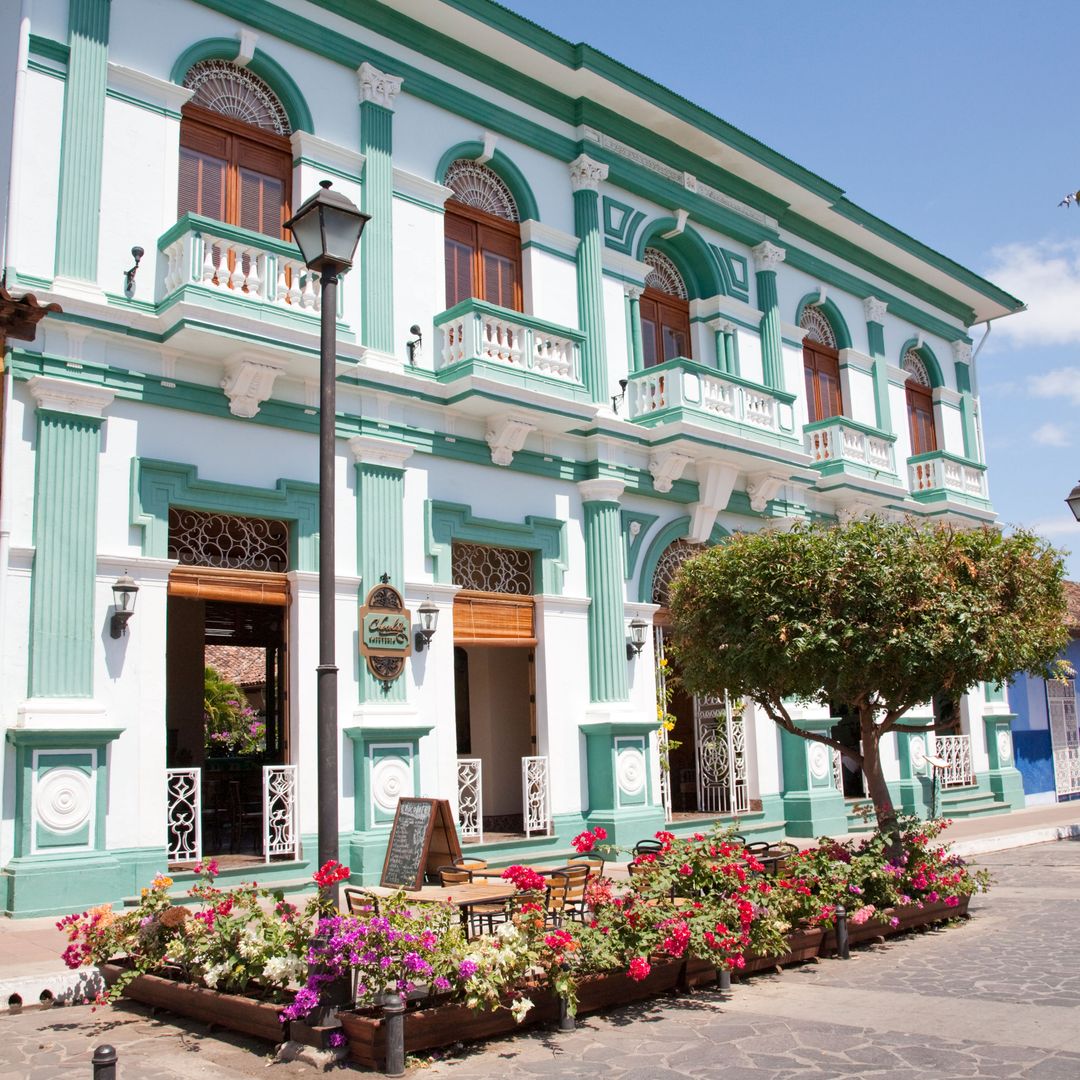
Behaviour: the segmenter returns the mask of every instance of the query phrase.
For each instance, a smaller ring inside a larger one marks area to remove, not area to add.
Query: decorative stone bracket
[[[257,415],[261,404],[270,398],[276,378],[286,367],[285,362],[250,356],[237,356],[227,361],[225,366],[226,376],[220,384],[230,401],[230,411],[235,416],[249,418]]]
[[[767,472],[747,476],[746,491],[750,500],[751,508],[756,512],[760,513],[764,512],[769,501],[773,499],[788,480],[787,476]]]
[[[692,462],[693,458],[687,454],[672,450],[663,450],[655,453],[651,456],[648,467],[653,479],[655,489],[659,492],[664,493],[670,492],[674,482],[680,478],[686,466]]]
[[[687,538],[693,543],[706,543],[711,535],[718,513],[726,508],[738,476],[738,469],[731,464],[716,460],[698,461],[699,491],[699,500],[692,509],[690,532]]]
[[[537,427],[526,419],[520,416],[506,415],[507,416],[489,418],[486,440],[490,448],[493,464],[507,466],[511,464],[515,453],[522,449],[528,435]]]

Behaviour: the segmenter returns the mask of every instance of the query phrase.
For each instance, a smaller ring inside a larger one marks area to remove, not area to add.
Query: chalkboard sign
[[[461,857],[461,848],[448,801],[428,798],[399,798],[387,850],[380,885],[418,890],[423,884],[425,873],[434,875],[438,867],[446,865]]]

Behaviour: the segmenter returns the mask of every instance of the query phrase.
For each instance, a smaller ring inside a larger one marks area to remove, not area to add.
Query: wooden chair
[[[248,832],[253,832],[255,841],[255,853],[261,855],[263,840],[263,809],[245,808],[242,802],[240,781],[229,781],[230,829],[230,852],[235,853],[242,850],[244,835]]]
[[[440,885],[445,888],[466,883],[471,883],[473,879],[471,869],[456,865],[447,865],[436,868]]]
[[[342,890],[347,913],[356,916],[378,916],[380,912],[379,898],[375,895],[357,887],[347,887]]]
[[[488,860],[477,857],[467,857],[464,856],[453,859],[453,866],[469,869],[471,871],[488,869]]]
[[[784,876],[792,866],[794,857],[798,855],[800,850],[797,845],[790,842],[775,842],[770,845],[765,857],[766,861],[767,872],[774,876]]]
[[[548,870],[541,873],[547,885],[547,921],[554,926],[561,925],[568,904],[570,889],[570,877],[564,870]]]
[[[564,908],[567,918],[584,923],[587,912],[586,891],[587,884],[592,872],[592,867],[584,862],[573,862],[566,865],[561,872],[567,876],[568,882]]]
[[[646,839],[636,843],[633,850],[635,855],[639,855],[647,853],[660,853],[663,849],[663,845],[661,841],[653,839]]]

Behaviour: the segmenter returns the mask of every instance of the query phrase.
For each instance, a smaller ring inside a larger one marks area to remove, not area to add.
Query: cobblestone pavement
[[[850,962],[828,960],[737,984],[729,1001],[712,991],[640,1005],[584,1019],[574,1034],[535,1030],[413,1063],[415,1080],[524,1080],[549,1076],[604,1077],[608,1080],[818,1080],[835,1077],[940,1080],[955,1078],[1029,1078],[1033,1080],[1080,1080],[1080,843],[1062,841],[983,856],[977,862],[990,868],[999,884],[988,896],[974,899],[972,921],[946,930],[911,935],[856,953]],[[125,1005],[95,1012],[84,1006],[31,1011],[0,1017],[0,1080],[89,1079],[92,1047],[109,1041],[119,1050],[121,1080],[229,1079],[260,1076],[285,1080],[318,1075],[302,1063],[270,1064],[267,1045]]]

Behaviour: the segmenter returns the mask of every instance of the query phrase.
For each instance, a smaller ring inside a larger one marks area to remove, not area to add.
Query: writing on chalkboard
[[[425,873],[434,875],[438,868],[460,857],[461,850],[448,801],[425,798],[400,798],[398,803],[388,844],[380,885],[418,890],[423,884]]]

